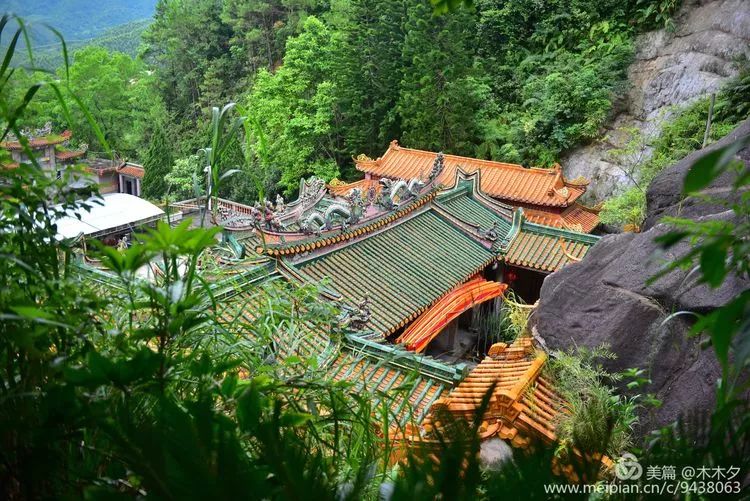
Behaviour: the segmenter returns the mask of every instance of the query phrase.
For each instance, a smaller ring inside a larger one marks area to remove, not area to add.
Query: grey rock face
[[[544,281],[539,304],[531,320],[536,335],[543,339],[549,349],[570,349],[577,346],[595,347],[606,342],[619,358],[604,364],[607,369],[614,372],[633,367],[645,369],[654,383],[644,391],[652,392],[664,402],[662,408],[642,416],[643,430],[670,423],[682,413],[697,410],[708,411],[713,405],[716,382],[721,373],[712,350],[701,349],[701,339],[687,337],[691,316],[678,316],[665,323],[668,316],[679,311],[705,313],[725,304],[739,292],[750,287],[750,280],[730,276],[721,288],[715,290],[696,283],[696,276],[683,271],[673,271],[650,285],[646,283],[664,264],[688,251],[688,243],[681,244],[664,253],[653,242],[654,238],[665,233],[670,228],[656,221],[664,214],[676,214],[698,220],[710,219],[731,220],[738,216],[719,205],[707,204],[696,199],[681,200],[682,181],[687,170],[697,158],[712,149],[707,149],[691,155],[666,170],[655,179],[648,190],[648,231],[604,236],[582,260],[548,276]],[[707,191],[725,198],[736,196],[728,190],[729,180],[720,178]],[[716,144],[716,148],[750,132],[750,121],[746,121],[729,136]],[[750,148],[739,153],[738,157],[750,166]]]
[[[750,56],[750,2],[743,0],[687,0],[675,18],[676,29],[673,34],[663,30],[646,33],[637,38],[635,60],[628,69],[629,90],[624,101],[624,108],[607,127],[603,135],[607,139],[573,150],[561,160],[566,176],[571,179],[581,175],[593,181],[586,195],[589,201],[602,200],[633,184],[620,168],[621,160],[612,155],[612,149],[623,148],[626,138],[620,131],[624,128],[633,127],[641,131],[646,141],[657,134],[664,120],[672,114],[674,109],[718,90],[725,81],[737,74],[733,62],[740,55]],[[651,156],[648,146],[643,148],[646,157]]]
[[[731,143],[742,137],[750,135],[750,121],[745,121],[732,132],[716,143],[703,150],[697,151],[689,155],[673,166],[659,174],[650,184],[646,193],[647,205],[647,217],[643,226],[645,230],[654,226],[658,220],[665,216],[693,217],[720,212],[726,209],[722,206],[708,204],[704,201],[693,198],[683,199],[681,194],[683,181],[688,170],[695,161],[707,153]],[[731,188],[733,177],[727,173],[714,181],[706,190],[711,196],[731,200],[739,195],[732,193]],[[746,163],[750,163],[750,150],[744,150],[739,153],[738,157]]]

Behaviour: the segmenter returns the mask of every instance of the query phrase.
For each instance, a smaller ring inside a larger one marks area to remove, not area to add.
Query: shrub
[[[649,145],[638,130],[625,130],[630,136],[625,147],[619,150],[613,150],[615,161],[637,185],[622,192],[605,201],[600,217],[603,223],[622,226],[627,225],[640,226],[646,214],[645,192],[650,182],[664,169],[694,151],[702,148],[710,104],[710,97],[704,97],[679,110],[664,124],[658,136]],[[709,144],[723,137],[734,129],[739,122],[748,116],[750,109],[743,100],[747,97],[750,86],[750,72],[746,65],[741,67],[740,74],[726,85],[716,98],[715,113],[708,139]],[[649,159],[628,165],[633,156],[643,157],[646,150],[650,146],[653,151]]]
[[[619,376],[608,374],[596,360],[601,359],[612,359],[616,356],[604,346],[590,350],[581,348],[574,352],[554,352],[547,368],[558,392],[567,401],[566,412],[561,414],[557,424],[558,452],[564,452],[573,447],[592,453],[597,452],[615,457],[631,445],[631,431],[637,420],[635,413],[636,406],[634,401],[616,394],[612,384],[619,380]]]

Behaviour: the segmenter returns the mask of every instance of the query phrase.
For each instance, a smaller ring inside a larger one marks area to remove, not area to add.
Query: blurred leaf
[[[689,169],[684,180],[683,191],[686,194],[696,192],[705,188],[721,174],[726,166],[730,163],[738,152],[750,144],[750,137],[743,137],[725,146],[712,151],[698,159]]]
[[[700,258],[700,268],[702,279],[712,287],[717,287],[721,285],[727,273],[726,262],[727,252],[725,248],[719,244],[702,246]]]
[[[307,413],[293,412],[285,412],[281,417],[280,423],[282,426],[297,427],[301,426],[305,424],[313,419],[312,415]]]

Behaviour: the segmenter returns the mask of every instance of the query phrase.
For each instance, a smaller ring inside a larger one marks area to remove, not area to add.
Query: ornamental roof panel
[[[482,170],[481,190],[488,195],[504,200],[550,207],[566,207],[570,205],[586,191],[587,182],[575,182],[566,180],[563,176],[559,165],[550,169],[538,168],[527,168],[520,165],[445,154],[445,168],[437,180],[446,187],[453,186],[458,168],[470,173],[478,170]],[[364,172],[381,177],[401,178],[424,177],[429,173],[437,153],[403,147],[393,140],[384,155],[376,160],[366,159],[355,159],[357,168]]]
[[[433,210],[426,210],[368,237],[298,265],[298,269],[313,280],[331,279],[331,287],[351,305],[368,295],[372,300],[372,315],[369,326],[381,336],[386,336],[404,326],[454,287],[462,283],[495,259],[495,253],[463,232]]]

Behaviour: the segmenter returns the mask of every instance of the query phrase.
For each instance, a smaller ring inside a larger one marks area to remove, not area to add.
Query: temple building
[[[66,146],[73,135],[68,129],[60,134],[53,134],[50,124],[42,128],[32,131],[25,131],[24,135],[28,142],[28,147],[34,154],[36,160],[43,169],[52,173],[56,173],[56,177],[60,178],[65,167],[73,164],[86,154],[86,148],[71,149]],[[19,139],[9,134],[7,140],[0,143],[0,148],[7,150],[10,154],[12,161],[4,164],[5,168],[15,168],[21,163],[30,161]]]
[[[585,192],[588,184],[588,180],[565,180],[559,164],[550,169],[538,168],[526,168],[520,165],[444,154],[445,168],[437,182],[447,187],[451,187],[458,169],[468,173],[482,171],[481,192],[509,205],[524,208],[526,217],[530,222],[587,233],[591,232],[599,223],[598,210],[587,207],[577,201]],[[394,139],[382,157],[374,160],[362,155],[355,159],[357,169],[365,173],[365,181],[370,180],[376,181],[382,178],[409,178],[422,176],[428,171],[436,153],[402,147]]]
[[[144,167],[119,159],[87,158],[88,146],[84,143],[75,148],[70,146],[70,141],[73,135],[68,129],[59,134],[53,133],[51,123],[40,129],[23,131],[23,135],[28,142],[28,147],[33,153],[35,159],[41,168],[60,179],[67,168],[77,166],[86,174],[87,180],[80,176],[73,176],[69,185],[75,187],[92,180],[98,184],[100,194],[116,193],[124,193],[141,197],[141,182],[144,175]],[[0,142],[0,149],[6,150],[10,155],[10,161],[0,164],[0,168],[15,168],[22,164],[30,161],[19,138],[9,135],[6,141]]]
[[[518,447],[555,442],[555,420],[565,405],[543,372],[546,356],[530,337],[520,337],[511,344],[495,343],[489,347],[478,342],[478,326],[484,318],[498,313],[510,290],[529,305],[535,302],[545,276],[580,260],[600,238],[587,232],[596,225],[596,214],[575,202],[587,186],[566,181],[558,170],[541,170],[401,148],[394,142],[383,157],[375,161],[359,159],[357,164],[368,176],[357,183],[326,183],[316,178],[301,181],[298,199],[287,203],[280,197],[250,206],[228,200],[198,198],[171,204],[169,214],[177,219],[191,215],[223,228],[222,240],[211,252],[212,268],[201,264],[202,277],[212,283],[212,293],[227,330],[254,337],[249,330],[266,304],[264,286],[278,282],[294,285],[319,284],[320,300],[334,304],[341,312],[332,329],[308,324],[292,338],[257,339],[266,345],[272,360],[297,360],[300,370],[318,370],[333,381],[349,381],[353,392],[372,394],[374,406],[387,405],[389,435],[407,445],[416,440],[429,440],[431,430],[440,425],[440,415],[471,416],[491,386],[495,387],[483,420],[482,437],[499,437]],[[573,213],[592,215],[583,226]]]

